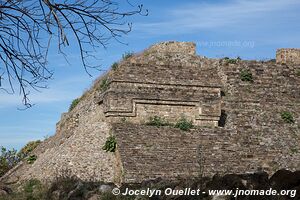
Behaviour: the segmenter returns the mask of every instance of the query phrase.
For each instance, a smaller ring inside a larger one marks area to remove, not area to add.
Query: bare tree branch
[[[83,0],[8,0],[0,0],[0,89],[9,93],[14,93],[16,86],[23,97],[23,103],[27,108],[32,106],[28,97],[31,89],[38,90],[46,87],[45,83],[51,78],[53,73],[47,66],[47,58],[48,52],[52,39],[57,39],[59,53],[65,55],[64,48],[69,46],[69,39],[71,33],[75,37],[80,53],[81,61],[86,72],[90,75],[89,69],[98,67],[89,64],[90,59],[94,58],[92,53],[99,47],[106,48],[109,40],[114,39],[120,42],[119,38],[131,31],[132,25],[126,21],[127,17],[138,14],[143,15],[147,15],[147,10],[143,9],[143,5],[134,6],[127,1],[123,1],[133,9],[130,11],[121,11],[119,1],[105,0],[91,0],[87,1]]]

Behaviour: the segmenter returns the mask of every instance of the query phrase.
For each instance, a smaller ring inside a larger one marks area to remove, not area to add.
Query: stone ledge
[[[179,53],[191,55],[196,55],[196,44],[192,42],[181,42],[170,41],[166,42],[163,42],[156,44],[152,46],[148,49],[147,48],[146,52],[169,53]]]
[[[279,64],[300,64],[300,49],[298,48],[281,48],[276,51],[276,62]]]

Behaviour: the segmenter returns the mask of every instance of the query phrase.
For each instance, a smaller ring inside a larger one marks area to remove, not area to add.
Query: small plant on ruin
[[[294,154],[298,153],[298,149],[296,148],[291,148],[290,150],[292,154]]]
[[[159,127],[162,126],[167,126],[171,124],[169,123],[163,118],[158,116],[153,116],[155,117],[150,117],[148,121],[147,123],[146,121],[146,125]]]
[[[240,57],[237,57],[237,59],[232,59],[228,57],[224,57],[223,59],[225,60],[225,65],[231,64],[235,64],[242,59]]]
[[[21,159],[23,159],[29,155],[41,142],[42,141],[38,140],[36,141],[32,141],[26,144],[18,153],[18,157]]]
[[[227,64],[236,64],[237,63],[237,59],[228,59],[227,62]]]
[[[80,100],[81,99],[77,98],[73,100],[69,108],[69,111],[72,111],[77,105],[80,101]]]
[[[36,155],[30,155],[27,159],[27,163],[30,164],[32,164],[36,161],[37,157]]]
[[[241,70],[240,74],[240,78],[242,81],[253,82],[253,77],[251,71],[247,69],[242,69],[244,70]]]
[[[192,121],[188,121],[185,117],[181,117],[181,119],[175,124],[175,128],[178,128],[184,131],[189,131],[191,128],[195,127],[194,126]]]
[[[143,52],[143,55],[147,57],[147,56],[151,55],[151,52],[148,50],[147,50]]]
[[[123,60],[125,60],[133,56],[135,54],[132,52],[125,52],[122,56]]]
[[[49,199],[51,198],[47,198],[46,194],[47,190],[47,187],[40,182],[39,180],[35,179],[30,179],[20,185],[19,189],[8,195],[7,195],[5,199],[12,200],[22,199],[31,200],[36,200]]]
[[[117,144],[116,140],[114,136],[109,136],[111,137],[108,137],[106,141],[104,146],[101,148],[107,152],[115,152]]]
[[[267,61],[269,62],[276,63],[276,59],[271,59],[269,60]]]
[[[297,70],[296,73],[296,75],[300,77],[300,70]]]
[[[101,81],[100,85],[100,89],[103,91],[107,90],[109,83],[107,78],[105,78]]]
[[[26,199],[41,199],[45,198],[45,193],[46,189],[39,180],[35,179],[31,179],[27,181],[26,181],[23,187],[23,199],[26,195]]]
[[[235,64],[239,62],[237,61],[243,60],[239,57],[235,58],[237,59],[226,57],[224,57],[223,60],[225,61],[225,65],[231,64]]]
[[[118,68],[118,64],[119,63],[115,62],[111,65],[112,70],[116,70]]]
[[[294,119],[292,113],[291,113],[287,111],[283,111],[285,112],[281,112],[281,118],[282,118],[284,122],[289,123],[294,123]]]
[[[127,123],[127,119],[124,117],[122,117],[121,120],[121,122],[125,123],[126,121]]]

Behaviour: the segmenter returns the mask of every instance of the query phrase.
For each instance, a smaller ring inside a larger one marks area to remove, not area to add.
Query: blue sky
[[[197,54],[209,57],[235,57],[239,56],[244,59],[270,59],[275,57],[276,49],[284,47],[300,48],[300,0],[294,0],[193,0],[180,1],[176,0],[169,1],[147,0],[132,0],[131,3],[142,3],[149,11],[148,17],[136,16],[129,19],[133,22],[133,32],[121,39],[129,45],[124,45],[112,40],[106,49],[98,49],[96,53],[103,70],[107,70],[112,63],[120,59],[123,53],[128,51],[139,52],[153,44],[162,41],[194,41],[197,45]],[[42,139],[55,133],[55,125],[59,121],[61,113],[66,112],[72,100],[80,95],[92,85],[93,80],[102,73],[94,71],[92,79],[86,74],[78,58],[79,54],[73,44],[68,50],[68,64],[63,56],[58,54],[54,47],[49,53],[49,67],[55,71],[53,79],[48,83],[49,89],[42,90],[42,92],[32,92],[30,98],[35,105],[31,108],[23,111],[17,110],[21,107],[21,97],[17,95],[8,95],[0,92],[0,146],[18,149],[31,140]]]

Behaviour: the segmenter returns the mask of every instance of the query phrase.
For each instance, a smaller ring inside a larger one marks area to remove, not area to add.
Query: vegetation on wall
[[[276,59],[271,59],[266,62],[269,62],[276,63]]]
[[[291,153],[294,154],[298,153],[299,152],[297,147],[292,147],[294,148],[290,148]]]
[[[242,59],[239,57],[235,58],[237,59],[232,59],[228,57],[227,57],[222,58],[226,61],[225,62],[226,65],[231,64],[237,64],[238,61]]]
[[[122,56],[123,60],[125,60],[133,56],[135,54],[132,52],[125,52]]]
[[[193,122],[188,120],[184,117],[181,117],[175,125],[167,121],[162,117],[158,116],[152,116],[154,117],[150,117],[148,121],[147,120],[146,125],[159,127],[166,126],[170,126],[181,129],[181,130],[186,131],[187,131],[194,127]]]
[[[240,78],[242,81],[253,82],[253,77],[251,71],[247,69],[244,69],[240,71]]]
[[[69,108],[69,112],[73,110],[78,104],[80,102],[80,98],[77,98],[73,100]]]
[[[18,157],[22,159],[28,156],[41,142],[42,141],[38,140],[36,141],[32,141],[26,144],[18,153]]]
[[[19,190],[14,191],[5,197],[6,200],[22,200],[20,199],[29,200],[44,200],[49,199],[51,198],[47,198],[47,191],[46,186],[42,184],[39,180],[33,179],[31,179],[23,183],[19,186]]]
[[[106,141],[104,146],[101,148],[107,152],[115,152],[117,146],[117,142],[114,136],[109,136],[111,137],[108,137]]]
[[[36,161],[37,157],[36,155],[31,155],[26,158],[28,159],[26,159],[28,164],[32,164]]]
[[[116,70],[118,68],[118,64],[119,63],[115,62],[111,65],[111,68],[112,70]]]
[[[100,90],[104,91],[107,90],[109,83],[107,77],[103,78],[100,84]]]
[[[182,118],[175,124],[175,128],[178,128],[184,131],[188,131],[192,128],[194,127],[193,122],[188,120],[184,117],[180,117]]]
[[[292,113],[291,113],[287,111],[284,111],[280,113],[282,120],[287,123],[294,123],[294,119]]]
[[[159,127],[163,126],[167,126],[171,124],[168,122],[163,118],[159,116],[152,116],[154,117],[150,117],[148,121],[147,120],[146,125]]]

